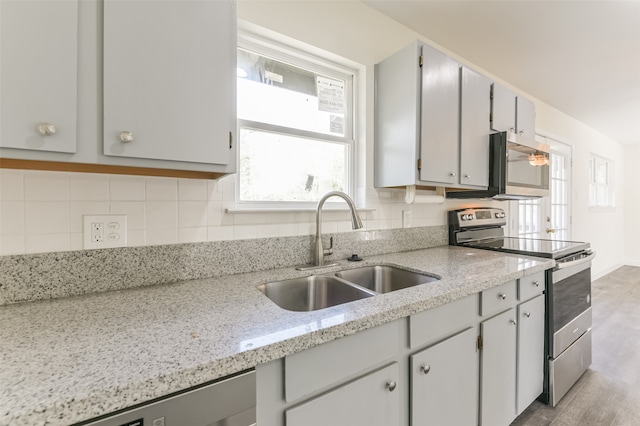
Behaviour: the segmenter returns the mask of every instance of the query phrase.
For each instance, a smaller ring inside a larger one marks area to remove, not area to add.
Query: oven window
[[[558,282],[553,282],[552,286],[553,302],[553,316],[554,320],[553,329],[554,333],[558,331],[591,306],[591,269],[587,268]]]

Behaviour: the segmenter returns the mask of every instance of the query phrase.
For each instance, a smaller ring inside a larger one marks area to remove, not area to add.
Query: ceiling
[[[368,5],[529,94],[575,118],[610,138],[624,144],[640,144],[640,0],[581,0],[577,1],[561,0],[442,1],[420,0],[364,0]]]

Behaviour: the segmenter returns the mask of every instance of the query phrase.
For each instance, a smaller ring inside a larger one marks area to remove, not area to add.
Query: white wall
[[[315,226],[312,213],[276,213],[226,214],[225,208],[234,206],[234,176],[218,181],[209,181],[23,171],[0,170],[0,255],[82,249],[81,215],[93,213],[125,213],[129,215],[129,237],[131,245],[167,244],[181,242],[312,234]],[[448,201],[443,205],[407,205],[403,203],[404,193],[400,190],[377,190],[373,188],[373,66],[418,37],[472,67],[484,71],[358,1],[309,0],[305,1],[238,1],[238,17],[250,27],[255,25],[341,57],[361,65],[359,111],[361,126],[358,131],[365,168],[359,171],[358,199],[372,209],[365,214],[365,225],[369,230],[402,227],[402,210],[413,211],[413,226],[445,225],[447,210],[463,206],[492,204],[506,208],[507,204],[496,202]],[[623,218],[623,185],[619,185],[619,206],[613,213],[589,213],[587,207],[587,160],[589,152],[598,153],[615,161],[620,183],[623,171],[623,151],[620,145],[603,137],[577,121],[534,99],[538,112],[537,127],[574,146],[574,238],[591,241],[599,256],[594,266],[594,274],[611,269],[624,260],[622,219],[612,226],[604,225],[609,218]],[[324,214],[326,232],[346,231],[351,227],[346,213]],[[503,81],[506,86],[517,89]]]
[[[626,264],[640,266],[640,234],[640,228],[638,225],[640,218],[640,145],[625,147],[624,156],[625,156],[624,171],[625,191],[624,195],[625,209],[624,225],[625,229],[625,242]]]

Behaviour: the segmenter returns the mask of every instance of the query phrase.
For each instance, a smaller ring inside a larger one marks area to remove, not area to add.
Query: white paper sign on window
[[[316,76],[316,83],[318,102],[318,107],[320,111],[336,113],[344,113],[345,109],[345,86],[344,81],[337,80],[320,76]]]

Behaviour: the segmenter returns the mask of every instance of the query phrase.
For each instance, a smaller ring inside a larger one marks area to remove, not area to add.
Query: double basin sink
[[[291,279],[258,285],[258,289],[277,305],[285,310],[302,312],[322,309],[382,294],[439,280],[439,277],[407,270],[387,265],[374,265],[331,273]]]

